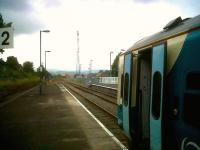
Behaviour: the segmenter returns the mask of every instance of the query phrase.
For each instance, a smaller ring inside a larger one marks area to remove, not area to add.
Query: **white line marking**
[[[61,90],[61,91],[66,92],[66,91],[80,104],[88,113],[103,129],[114,141],[116,143],[120,146],[120,148],[124,150],[128,150],[114,135],[97,119],[83,104],[68,90],[65,86],[61,84],[57,84],[58,86]]]
[[[93,84],[92,85],[99,87],[97,86],[101,87],[114,90],[117,90],[117,88],[114,88],[101,85]]]
[[[13,98],[11,98],[11,99],[6,101],[2,103],[0,103],[0,107],[2,107],[12,102],[18,98],[22,96],[35,88],[37,87],[34,87],[21,93]]]

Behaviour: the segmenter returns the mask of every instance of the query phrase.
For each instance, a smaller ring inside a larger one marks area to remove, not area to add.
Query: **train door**
[[[138,95],[137,101],[138,117],[138,127],[136,131],[138,136],[137,138],[139,146],[138,149],[145,149],[145,150],[149,149],[149,139],[150,139],[149,135],[150,129],[150,125],[149,120],[150,122],[149,113],[150,109],[151,85],[151,57],[152,53],[151,49],[147,49],[139,53],[139,77]]]
[[[162,113],[163,93],[163,88],[164,76],[165,62],[165,58],[166,48],[165,44],[160,44],[162,45],[158,45],[152,48],[152,66],[151,85],[151,98],[150,117],[150,146],[151,150],[161,150],[162,148]]]
[[[122,126],[122,122],[123,118],[122,109],[123,111],[122,106],[123,90],[124,84],[123,85],[124,80],[124,74],[123,70],[124,60],[124,55],[120,55],[119,57],[118,68],[118,85],[117,100],[117,106],[118,104],[117,110],[118,124],[121,128]]]
[[[138,149],[138,120],[138,111],[137,104],[138,88],[138,71],[139,71],[138,67],[139,62],[138,51],[135,51],[132,58],[132,79],[131,84],[132,82],[131,91],[131,99],[130,104],[131,102],[130,111],[130,127],[131,143],[131,147],[134,149]]]
[[[130,137],[131,137],[130,134],[130,115],[131,99],[131,93],[132,77],[131,79],[132,75],[132,53],[129,53],[124,56],[124,80],[123,97],[123,102],[122,106],[123,104],[122,110],[123,108],[123,128],[126,134]]]

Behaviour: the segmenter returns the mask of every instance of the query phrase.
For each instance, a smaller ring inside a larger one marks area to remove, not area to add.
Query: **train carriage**
[[[124,53],[120,55],[119,62],[118,106],[118,122],[131,141],[133,149],[168,150],[200,150],[200,15],[193,18],[188,18],[183,20],[179,17],[173,20],[166,25],[161,32],[145,38],[137,42],[129,49]]]

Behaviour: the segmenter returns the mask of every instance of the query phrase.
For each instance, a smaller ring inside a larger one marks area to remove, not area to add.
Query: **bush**
[[[25,89],[29,88],[35,85],[39,82],[39,77],[35,76],[32,76],[32,77],[20,79],[16,79],[18,80],[14,79],[0,80],[0,93],[5,93],[7,94],[12,93]],[[0,96],[1,98],[1,94]]]

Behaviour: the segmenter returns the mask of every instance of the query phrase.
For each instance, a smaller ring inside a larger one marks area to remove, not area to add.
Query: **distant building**
[[[75,73],[74,78],[84,78],[87,77],[83,74],[76,74]]]

